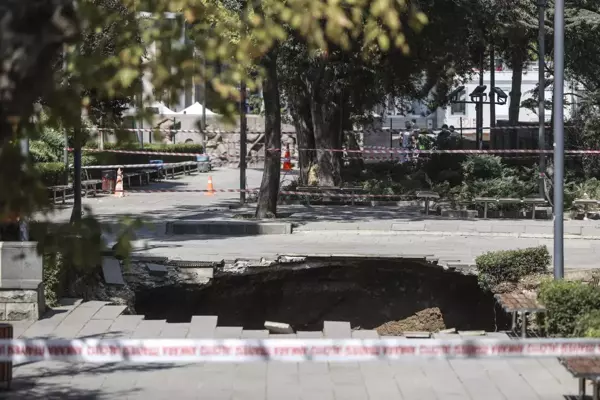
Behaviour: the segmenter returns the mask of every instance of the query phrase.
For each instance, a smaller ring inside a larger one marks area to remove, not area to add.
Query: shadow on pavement
[[[177,365],[167,364],[142,365],[122,364],[71,364],[53,363],[49,365],[43,362],[18,366],[14,368],[12,387],[10,391],[0,392],[0,399],[74,399],[123,399],[136,393],[141,388],[136,388],[134,380],[125,385],[126,389],[113,389],[108,384],[106,388],[101,387],[105,378],[115,374],[126,372],[134,372],[141,373],[182,367]],[[90,389],[85,389],[83,381],[89,380]],[[119,381],[120,387],[123,383]]]

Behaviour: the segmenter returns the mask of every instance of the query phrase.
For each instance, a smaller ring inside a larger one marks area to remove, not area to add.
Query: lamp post
[[[240,201],[241,205],[245,204],[246,198],[246,163],[247,141],[247,124],[246,111],[247,93],[246,82],[242,81],[240,85],[240,92],[241,96],[240,101]]]
[[[464,86],[460,86],[452,91],[449,95],[451,105],[452,104],[475,104],[477,112],[476,136],[477,144],[477,149],[480,150],[483,142],[483,105],[488,104],[493,105],[491,104],[505,105],[509,96],[501,89],[497,87],[491,87],[489,94],[489,100],[486,92],[487,86],[480,83],[470,95],[469,93],[470,101],[464,100],[459,100],[460,94],[465,88]],[[461,136],[462,134],[462,127],[461,129]]]
[[[564,179],[564,123],[563,119],[564,85],[564,0],[555,0],[554,35],[554,119],[553,123],[554,133],[554,258],[553,262],[555,279],[562,279],[564,276],[564,240],[563,201]]]

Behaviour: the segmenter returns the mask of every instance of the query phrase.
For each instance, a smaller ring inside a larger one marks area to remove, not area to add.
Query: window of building
[[[451,114],[454,115],[464,115],[466,112],[466,104],[464,103],[454,103],[456,104],[451,104]],[[466,101],[466,91],[463,90],[459,95],[458,98],[459,101]]]

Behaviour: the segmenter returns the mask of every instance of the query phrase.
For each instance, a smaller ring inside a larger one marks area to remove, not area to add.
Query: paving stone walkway
[[[472,264],[477,256],[488,251],[514,249],[546,245],[552,255],[552,239],[501,237],[478,237],[454,235],[437,235],[402,233],[339,231],[296,232],[291,235],[273,235],[233,237],[202,235],[179,235],[147,238],[136,242],[138,249],[137,254],[166,257],[174,259],[201,261],[218,261],[222,260],[274,258],[278,255],[349,256],[427,256],[438,258],[442,262],[455,262],[465,264]],[[598,241],[590,240],[574,239],[565,241],[565,268],[586,270],[599,267],[600,246]]]
[[[204,399],[276,400],[303,399],[309,400],[340,399],[398,400],[429,399],[445,400],[450,399],[527,399],[562,400],[576,394],[577,383],[555,359],[508,359],[504,360],[453,360],[351,363],[282,363],[270,362],[239,364],[231,363],[209,363],[166,365],[114,364],[110,365],[90,364],[70,364],[55,362],[41,362],[19,365],[14,368],[14,386],[12,392],[0,394],[0,398],[13,399]],[[190,323],[167,323],[163,321],[144,320],[142,316],[122,315],[123,307],[94,301],[85,303],[74,302],[51,311],[46,318],[34,323],[17,323],[14,330],[17,336],[30,338],[49,337],[78,338],[102,337],[107,338],[264,338],[271,336],[267,331],[250,331],[237,327],[220,327],[215,316],[195,316]],[[287,337],[318,337],[339,338],[378,337],[374,331],[352,331],[348,322],[325,322],[323,332],[301,332]],[[504,337],[502,333],[491,333],[492,337]]]

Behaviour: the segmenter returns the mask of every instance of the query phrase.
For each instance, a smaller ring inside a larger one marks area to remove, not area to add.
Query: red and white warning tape
[[[336,191],[319,190],[314,192],[290,191],[280,191],[279,195],[287,196],[291,195],[302,196],[313,196],[318,195],[323,196],[330,196],[340,198],[386,198],[393,199],[414,198],[415,196],[392,194],[371,194],[349,193],[340,193]],[[238,193],[242,192],[249,193],[258,193],[260,189],[216,189],[213,190],[203,189],[141,189],[132,188],[125,191],[128,193],[206,193]],[[347,190],[350,192],[353,190]]]
[[[315,149],[301,148],[296,151],[307,151],[336,152],[352,154],[354,153],[390,155],[393,154],[419,155],[436,154],[486,154],[509,155],[519,156],[526,155],[553,154],[553,150],[523,149],[502,149],[480,150],[411,150],[400,148],[362,149]],[[197,153],[186,153],[164,152],[137,150],[104,150],[85,148],[82,151],[89,152],[101,152],[131,154],[154,155],[160,155],[190,157],[203,156],[207,154]],[[565,155],[600,155],[600,150],[565,150]],[[281,152],[281,149],[268,149],[269,152]]]
[[[204,133],[227,134],[240,134],[240,130],[217,130],[211,129],[205,130],[183,129],[172,129],[150,128],[94,128],[93,131],[101,131],[112,132],[116,131],[127,132],[149,132],[172,133]],[[363,134],[380,133],[384,132],[389,133],[402,133],[406,131],[406,129],[365,129],[363,130],[345,130],[344,133],[349,134]],[[509,126],[489,128],[489,127],[483,129],[489,131],[490,129],[497,130],[530,129],[539,129],[538,125],[516,125],[514,126]],[[247,131],[248,134],[264,134],[266,131]],[[473,131],[477,128],[463,128],[464,131]],[[295,132],[282,132],[282,134],[295,135]],[[550,128],[553,126],[547,123],[546,127]],[[573,126],[564,126],[568,128]]]
[[[439,359],[460,358],[503,358],[510,357],[529,358],[552,357],[600,357],[600,340],[565,339],[485,340],[413,340],[409,339],[337,340],[317,339],[311,340],[289,339],[241,340],[146,339],[142,340],[127,339],[123,340],[86,339],[78,340],[0,340],[0,361],[27,362],[46,360],[73,362],[104,363],[125,362],[148,363],[213,362],[255,362],[259,361],[314,362],[338,362],[396,360],[410,358],[435,358]]]
[[[186,166],[196,166],[198,162],[190,161],[173,163],[151,164],[132,164],[110,165],[100,165],[86,166],[82,166],[83,169],[115,169],[119,168],[123,169],[140,168],[164,169],[169,168],[174,168]]]

